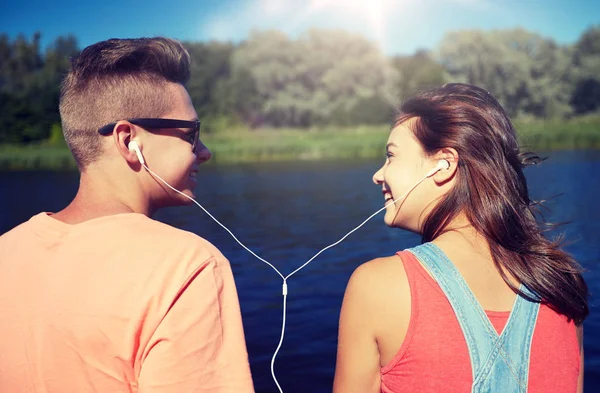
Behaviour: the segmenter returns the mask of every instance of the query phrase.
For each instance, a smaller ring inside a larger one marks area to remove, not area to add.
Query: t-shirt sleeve
[[[226,259],[213,257],[193,272],[175,299],[154,333],[146,349],[138,380],[138,393],[235,392],[239,393],[254,392],[249,365],[237,293],[229,263]]]

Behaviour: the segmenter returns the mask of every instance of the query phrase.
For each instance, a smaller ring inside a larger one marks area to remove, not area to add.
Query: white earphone
[[[447,160],[443,159],[439,160],[435,168],[434,168],[427,173],[426,176],[428,178],[432,176],[436,173],[441,170],[446,170],[450,168],[450,164]]]
[[[131,152],[131,150],[135,151],[136,155],[137,155],[138,159],[143,166],[145,163],[145,161],[141,152],[141,150],[138,145],[135,141],[131,141],[128,145],[128,148]]]

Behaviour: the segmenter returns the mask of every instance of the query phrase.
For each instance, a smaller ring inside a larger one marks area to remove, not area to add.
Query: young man
[[[61,88],[60,110],[65,138],[81,172],[80,187],[74,200],[61,212],[39,214],[0,237],[0,392],[169,392],[253,392],[236,289],[228,261],[212,244],[191,233],[179,230],[149,218],[158,208],[191,203],[188,199],[168,188],[146,169],[145,165],[176,189],[193,198],[198,166],[212,156],[198,139],[199,121],[184,84],[189,78],[190,56],[179,42],[165,38],[113,39],[88,46],[74,62]]]

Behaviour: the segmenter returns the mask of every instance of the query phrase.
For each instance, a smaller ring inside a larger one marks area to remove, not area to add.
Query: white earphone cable
[[[148,172],[159,180],[172,190],[182,195],[192,201],[199,207],[211,218],[231,235],[236,242],[252,255],[269,266],[282,278],[283,282],[282,292],[283,296],[283,314],[281,335],[279,342],[271,360],[271,369],[272,377],[280,392],[284,393],[275,375],[274,368],[274,362],[283,342],[285,331],[287,299],[288,290],[287,285],[287,279],[306,266],[324,251],[337,245],[347,238],[351,234],[361,227],[372,218],[390,205],[405,197],[420,184],[426,179],[432,175],[431,171],[406,192],[402,195],[391,202],[385,205],[366,219],[359,225],[345,235],[339,240],[322,249],[306,262],[298,268],[288,275],[284,277],[282,273],[270,263],[256,254],[242,243],[227,227],[220,222],[199,203],[193,198],[178,190],[173,187],[147,166],[144,162],[140,162]]]
[[[167,186],[172,190],[180,194],[193,202],[198,206],[211,218],[231,235],[235,241],[247,251],[255,257],[265,263],[273,269],[274,269],[279,276],[285,281],[285,277],[270,263],[256,254],[237,239],[237,237],[224,225],[219,221],[199,203],[195,199],[176,189],[170,185],[163,179],[144,164],[142,164],[147,171],[160,180]]]
[[[287,279],[310,263],[314,259],[324,251],[339,244],[354,232],[363,226],[367,222],[380,212],[388,207],[389,205],[394,204],[399,200],[405,197],[429,176],[425,176],[405,193],[391,202],[385,205],[370,216],[366,219],[360,224],[345,235],[341,239],[334,243],[326,247],[321,250],[306,262],[287,276],[285,278]]]

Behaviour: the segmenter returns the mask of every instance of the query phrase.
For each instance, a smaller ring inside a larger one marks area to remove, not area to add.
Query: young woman
[[[415,96],[404,104],[389,136],[385,163],[373,176],[374,182],[381,187],[387,207],[384,221],[389,226],[422,234],[423,245],[365,263],[354,272],[347,287],[341,313],[334,393],[368,392],[582,392],[583,370],[582,324],[588,313],[588,291],[578,264],[553,241],[547,239],[535,215],[535,204],[529,197],[523,166],[540,161],[537,156],[520,152],[514,128],[500,104],[486,90],[466,84],[449,84]]]

